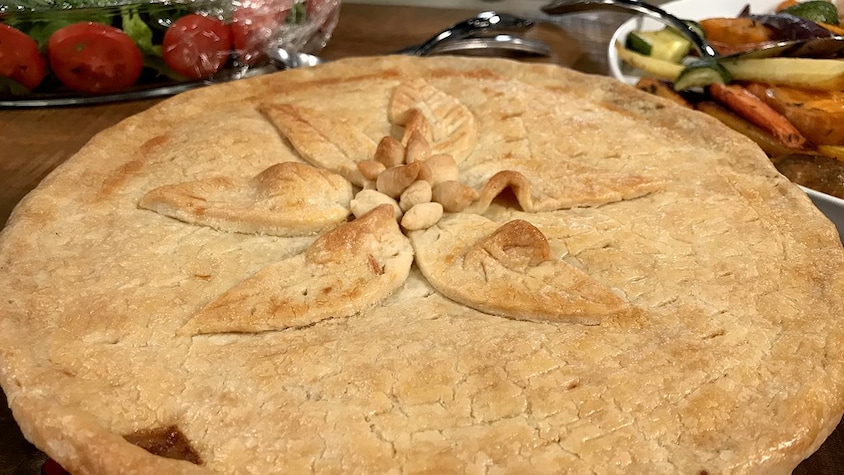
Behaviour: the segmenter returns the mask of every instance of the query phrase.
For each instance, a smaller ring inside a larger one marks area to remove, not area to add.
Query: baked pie
[[[835,230],[799,189],[780,175],[754,144],[711,119],[610,80],[551,66],[488,59],[387,57],[354,59],[204,88],[178,95],[99,134],[20,203],[0,239],[0,382],[25,436],[73,473],[787,473],[822,444],[844,413],[844,253]]]

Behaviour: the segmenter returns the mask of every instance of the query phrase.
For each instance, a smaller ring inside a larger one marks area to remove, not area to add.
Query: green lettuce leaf
[[[153,33],[151,29],[143,20],[137,8],[129,7],[125,7],[121,9],[122,28],[125,33],[130,36],[144,55],[161,56],[162,52],[161,45],[153,45]]]

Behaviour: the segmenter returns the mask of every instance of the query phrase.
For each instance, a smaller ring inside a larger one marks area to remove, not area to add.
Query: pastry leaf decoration
[[[479,198],[467,211],[482,214],[487,210],[494,199],[507,189],[511,190],[522,210],[533,213],[580,207],[598,206],[641,197],[661,189],[662,184],[638,175],[603,172],[590,172],[567,176],[551,177],[555,185],[550,185],[548,179],[529,180],[524,174],[513,170],[504,170],[496,173],[488,180],[479,193]]]
[[[413,252],[408,240],[399,229],[390,206],[382,204],[357,220],[343,224],[319,237],[304,253],[266,267],[251,277],[241,282],[202,308],[180,331],[184,334],[198,334],[228,332],[242,332],[251,333],[307,326],[324,320],[351,316],[381,301],[403,284],[407,277],[413,261]]]
[[[270,167],[248,180],[240,180],[227,177],[218,177],[162,186],[147,193],[139,202],[139,206],[188,223],[211,227],[220,231],[281,236],[296,236],[307,235],[322,231],[344,221],[350,212],[349,203],[352,197],[352,187],[348,181],[333,173],[295,162],[284,162]]]
[[[603,319],[629,316],[634,309],[609,288],[573,266],[552,256],[548,241],[539,229],[524,220],[514,220],[501,225],[478,215],[462,214],[448,217],[435,226],[423,231],[412,232],[410,236],[416,255],[416,262],[428,282],[441,293],[458,302],[483,312],[519,320],[552,323],[575,322],[590,325],[600,324]]]
[[[373,156],[377,145],[375,142],[349,124],[338,122],[323,114],[311,109],[290,104],[270,104],[261,106],[260,110],[279,131],[283,136],[287,137],[302,159],[311,164],[339,174],[356,186],[364,186],[364,180],[356,164]]]
[[[456,98],[443,92],[422,79],[416,79],[400,84],[394,92],[390,103],[389,120],[396,125],[405,126],[417,120],[413,115],[419,112],[430,124],[432,154],[450,154],[458,164],[464,160],[472,153],[478,142],[478,124],[472,112]]]
[[[403,285],[414,262],[434,289],[456,302],[478,311],[506,318],[540,323],[597,325],[612,321],[631,323],[640,313],[613,290],[577,267],[553,255],[546,236],[530,221],[530,214],[586,206],[596,206],[639,197],[660,190],[660,184],[639,175],[590,169],[574,164],[540,173],[533,167],[542,158],[531,155],[531,136],[517,113],[508,118],[509,155],[496,160],[477,158],[478,121],[468,107],[457,99],[419,78],[399,84],[389,100],[386,129],[401,130],[402,137],[384,136],[378,143],[347,122],[335,121],[322,112],[295,104],[264,104],[259,109],[307,163],[277,163],[247,181],[219,177],[160,187],[148,193],[138,205],[189,223],[210,226],[221,231],[289,236],[322,232],[305,252],[262,268],[207,303],[180,329],[182,334],[253,333],[306,327],[325,320],[354,316],[378,304]],[[502,223],[483,216],[495,200],[508,189],[527,217]],[[357,218],[345,223],[350,212]]]

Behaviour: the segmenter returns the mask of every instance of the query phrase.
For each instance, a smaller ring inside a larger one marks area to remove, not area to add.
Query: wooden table
[[[0,225],[4,224],[15,205],[51,171],[74,153],[96,133],[128,116],[144,110],[157,103],[160,99],[95,106],[18,110],[14,109],[0,110]],[[340,22],[323,56],[334,59],[350,56],[384,54],[421,41],[450,24],[477,13],[470,11],[344,4]],[[551,61],[591,73],[606,73],[604,50],[613,29],[626,17],[608,13],[596,21],[595,17],[569,17],[558,22],[570,33],[549,25],[544,25],[531,34],[550,42],[555,53]],[[0,474],[37,474],[45,457],[23,439],[6,406],[5,398],[0,391]],[[805,474],[836,475],[844,473],[844,429],[840,425],[819,451],[801,465],[795,473]]]

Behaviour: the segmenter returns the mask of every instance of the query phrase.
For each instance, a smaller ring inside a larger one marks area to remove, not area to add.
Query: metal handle
[[[552,52],[549,46],[543,42],[504,34],[500,34],[490,37],[475,37],[445,42],[441,44],[430,52],[430,54],[451,54],[465,52],[481,52],[485,51],[491,54],[503,54],[507,56],[516,56],[520,55],[546,57],[551,56]]]
[[[598,9],[609,9],[635,12],[657,20],[675,29],[691,42],[693,47],[697,50],[701,57],[717,57],[718,55],[712,46],[693,29],[679,18],[657,7],[644,2],[633,0],[557,0],[540,8],[542,11],[550,15],[560,15]]]
[[[408,54],[422,56],[427,54],[438,47],[443,42],[466,38],[482,32],[503,30],[512,31],[528,31],[535,23],[531,20],[504,13],[498,13],[493,11],[481,12],[475,17],[459,22],[444,30],[418,46],[414,46],[398,51],[399,54]]]

